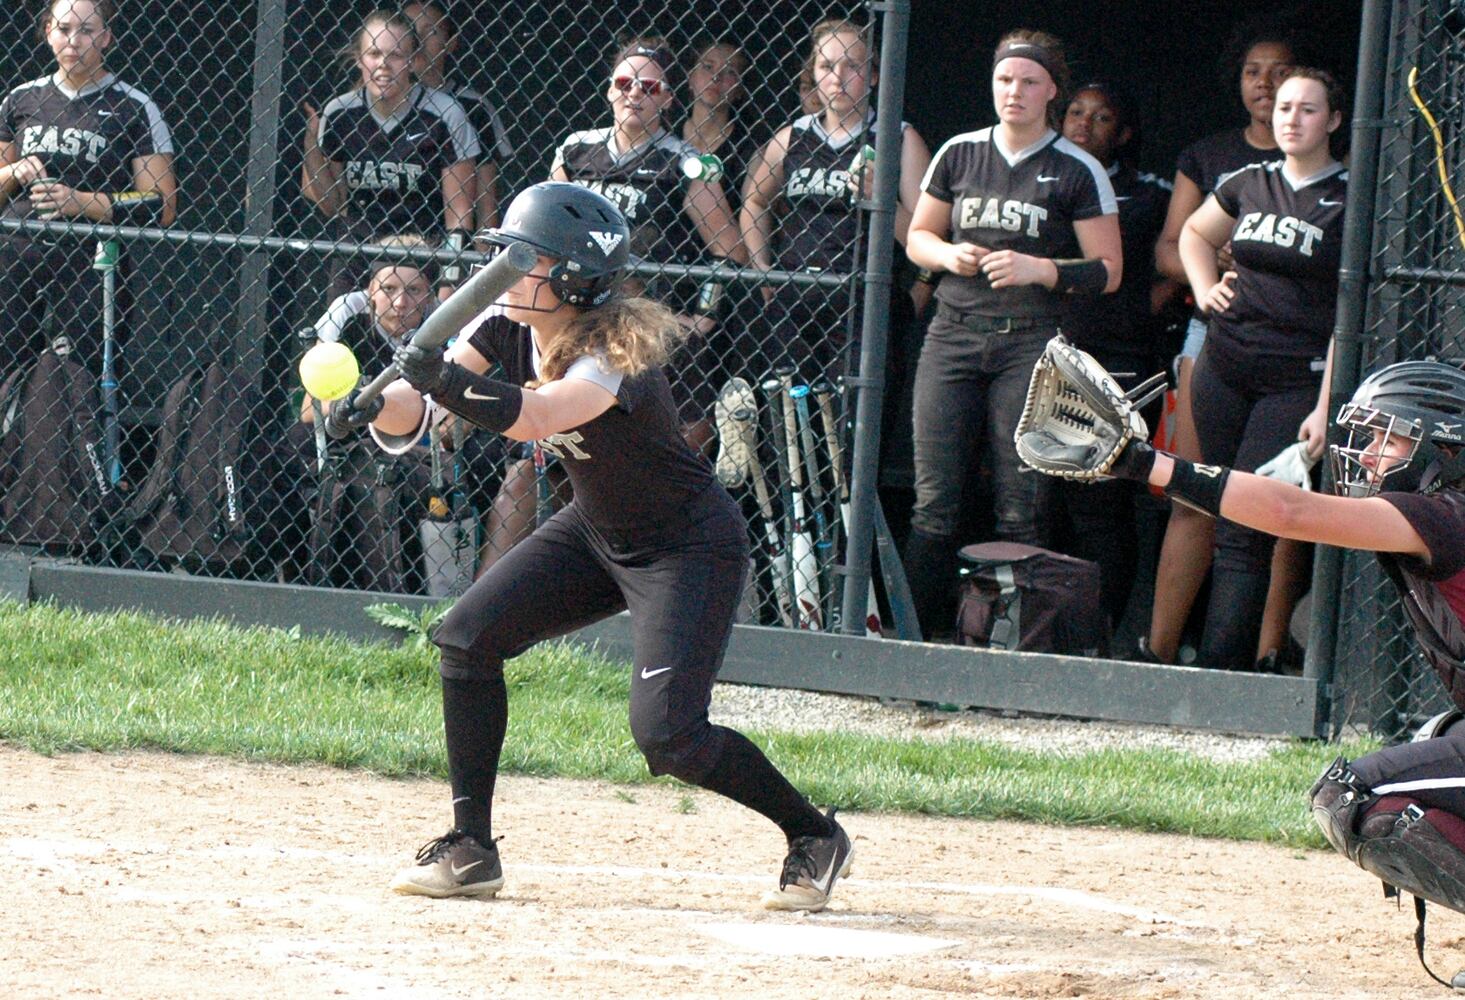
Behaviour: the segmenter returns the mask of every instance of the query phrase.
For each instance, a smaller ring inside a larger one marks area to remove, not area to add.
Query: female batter
[[[44,12],[39,31],[55,57],[56,72],[13,89],[0,105],[0,197],[6,218],[148,226],[171,224],[176,212],[177,184],[172,165],[173,145],[169,129],[153,99],[108,71],[105,59],[114,42],[114,9],[110,0],[56,0]],[[0,237],[0,310],[8,318],[3,343],[6,360],[33,358],[46,344],[39,343],[45,308],[51,309],[55,334],[68,338],[75,356],[88,363],[101,351],[101,272],[92,269],[95,242],[19,235]]]
[[[1061,41],[1045,33],[1022,30],[1004,36],[994,54],[991,87],[998,125],[953,137],[937,152],[924,179],[908,237],[908,255],[915,264],[940,272],[937,313],[928,330],[917,368],[914,417],[915,501],[905,563],[924,633],[940,630],[955,578],[954,561],[966,472],[974,460],[990,464],[998,538],[1041,546],[1046,541],[1041,513],[1049,492],[1042,478],[1021,472],[1012,442],[1034,364],[1076,304],[1114,291],[1121,281],[1122,257],[1117,203],[1106,170],[1091,156],[1052,129],[1067,74]]]
[[[708,720],[711,687],[727,644],[747,565],[747,528],[736,504],[682,438],[662,363],[679,327],[666,307],[616,294],[628,262],[629,228],[611,202],[579,185],[548,182],[533,186],[512,200],[503,227],[487,234],[492,243],[527,242],[542,254],[536,268],[505,295],[502,315],[493,315],[459,339],[449,354],[404,347],[396,356],[405,380],[390,386],[377,405],[357,412],[351,399],[335,403],[327,423],[352,427],[371,419],[374,436],[390,450],[417,439],[433,408],[445,407],[474,423],[517,440],[536,440],[559,457],[574,487],[574,500],[493,565],[456,604],[437,632],[455,825],[447,834],[430,842],[392,884],[398,892],[436,896],[492,896],[504,883],[490,822],[495,776],[508,716],[503,662],[530,646],[629,608],[635,647],[630,700],[631,731],[653,774],[671,774],[749,806],[775,822],[789,840],[779,888],[764,900],[770,908],[816,910],[826,905],[833,883],[849,869],[850,840],[832,814],[821,815],[745,736]],[[503,367],[505,382],[483,375],[494,362]]]
[[[1192,380],[1193,412],[1203,461],[1253,471],[1300,438],[1314,457],[1322,452],[1326,427],[1327,369],[1337,289],[1348,172],[1331,154],[1330,137],[1342,122],[1341,90],[1329,73],[1297,67],[1277,91],[1273,123],[1285,158],[1282,163],[1255,164],[1230,175],[1190,218],[1181,234],[1181,253],[1197,303],[1212,319]],[[1258,625],[1267,597],[1272,538],[1223,521],[1216,526],[1212,587],[1199,661],[1205,667],[1250,670],[1256,662]],[[1216,251],[1230,243],[1235,269],[1219,275]]]

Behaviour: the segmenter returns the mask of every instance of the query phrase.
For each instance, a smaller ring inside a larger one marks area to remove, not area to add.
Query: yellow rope
[[[1449,180],[1446,167],[1443,137],[1437,122],[1421,98],[1417,89],[1418,67],[1412,67],[1408,77],[1408,87],[1411,98],[1428,125],[1432,134],[1435,146],[1435,159],[1443,191],[1450,205],[1462,247],[1465,247],[1465,221]]]

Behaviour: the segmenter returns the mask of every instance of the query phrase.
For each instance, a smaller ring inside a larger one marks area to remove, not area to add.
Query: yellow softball
[[[304,354],[299,363],[298,370],[303,388],[314,398],[323,401],[330,401],[344,397],[356,386],[360,376],[360,369],[357,361],[349,347],[339,342],[320,342]]]

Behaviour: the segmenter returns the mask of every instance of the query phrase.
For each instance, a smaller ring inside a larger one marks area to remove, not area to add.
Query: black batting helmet
[[[519,193],[509,204],[501,226],[485,230],[479,237],[498,246],[523,241],[556,262],[549,274],[549,284],[561,301],[577,307],[599,306],[615,292],[629,263],[629,229],[623,214],[610,200],[587,188],[573,183],[549,181],[536,184]]]
[[[1387,366],[1367,377],[1340,411],[1336,422],[1349,430],[1346,442],[1330,447],[1336,493],[1348,496],[1371,496],[1381,491],[1387,478],[1391,490],[1431,492],[1443,486],[1453,486],[1465,478],[1465,394],[1465,371],[1440,361],[1405,361]],[[1388,464],[1379,462],[1375,442],[1377,433],[1399,436],[1412,442],[1407,458]],[[1372,468],[1363,461],[1367,453]]]

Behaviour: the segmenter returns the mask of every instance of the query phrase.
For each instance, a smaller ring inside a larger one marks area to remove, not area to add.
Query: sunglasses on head
[[[611,81],[613,87],[622,93],[629,93],[633,86],[639,86],[645,95],[653,97],[659,96],[663,90],[664,80],[627,76],[614,76]]]

